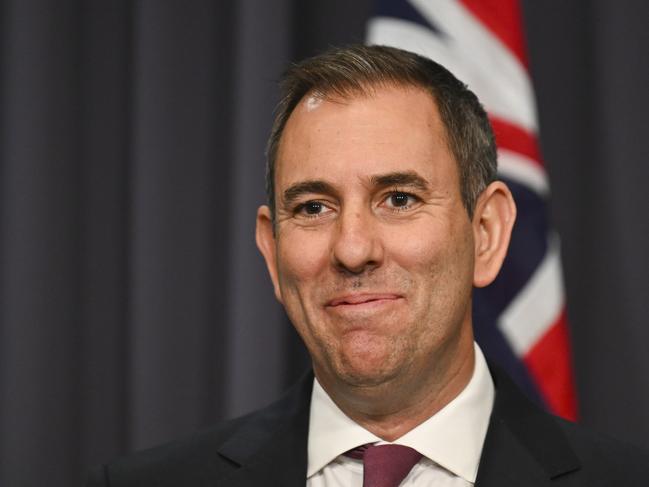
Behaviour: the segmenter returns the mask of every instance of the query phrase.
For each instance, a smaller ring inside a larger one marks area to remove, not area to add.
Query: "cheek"
[[[286,231],[279,239],[278,252],[278,269],[280,280],[286,286],[299,286],[308,282],[318,284],[314,278],[322,272],[329,260],[329,248],[327,236],[313,231],[291,232]]]
[[[386,245],[390,258],[394,260],[402,268],[419,273],[427,273],[437,266],[437,262],[441,259],[441,255],[444,251],[442,242],[435,236],[440,234],[429,227],[419,227],[411,232],[398,231],[392,232],[385,238]]]
[[[434,307],[438,312],[452,308],[457,300],[465,298],[466,290],[472,288],[473,266],[473,255],[472,234],[468,226],[447,226],[443,228],[431,224],[419,226],[415,233],[401,232],[390,237],[389,244],[391,257],[399,267],[406,270],[413,281],[417,302],[421,301],[420,311]]]

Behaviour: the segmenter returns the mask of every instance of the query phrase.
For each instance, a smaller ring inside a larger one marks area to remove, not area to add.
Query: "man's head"
[[[504,258],[515,213],[512,197],[503,182],[492,182],[496,159],[489,124],[475,97],[444,69],[412,54],[388,48],[351,47],[293,67],[284,85],[293,95],[283,100],[269,145],[272,208],[262,205],[257,215],[257,243],[267,263],[276,294],[310,352],[318,380],[338,403],[375,415],[405,407],[403,401],[423,401],[427,394],[442,404],[464,386],[472,369],[471,293],[473,285],[481,286],[493,281]],[[382,79],[367,78],[367,72],[385,73]],[[411,78],[396,78],[397,67]],[[320,81],[316,84],[302,82],[303,77]],[[415,66],[432,64],[422,71]]]
[[[429,59],[410,52],[386,46],[373,46],[355,45],[345,48],[333,49],[323,54],[294,65],[286,73],[281,84],[281,98],[267,146],[267,164],[266,181],[267,199],[274,216],[275,202],[275,184],[274,177],[278,148],[287,121],[296,106],[308,92],[323,100],[333,97],[346,98],[365,94],[380,86],[393,85],[417,87],[431,94],[436,103],[445,128],[448,145],[458,164],[460,176],[460,188],[464,205],[471,216],[477,198],[484,188],[496,178],[497,160],[494,136],[486,114],[475,94],[441,65]]]

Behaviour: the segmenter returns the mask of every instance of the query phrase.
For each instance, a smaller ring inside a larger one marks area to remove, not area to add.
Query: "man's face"
[[[433,98],[421,89],[400,87],[378,87],[373,95],[329,100],[306,96],[288,119],[278,151],[276,171],[276,233],[273,237],[268,225],[261,233],[269,243],[264,253],[278,297],[311,354],[316,374],[322,385],[346,384],[357,387],[376,386],[407,377],[415,379],[447,366],[461,347],[472,346],[470,306],[473,275],[474,249],[472,224],[461,200],[457,166],[445,139],[445,131]]]

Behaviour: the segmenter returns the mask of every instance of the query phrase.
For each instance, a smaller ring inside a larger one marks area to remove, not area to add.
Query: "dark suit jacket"
[[[313,377],[309,374],[293,387],[284,398],[269,407],[241,418],[226,422],[186,440],[141,452],[103,467],[92,474],[87,487],[194,487],[305,486],[306,476],[309,406]],[[475,487],[542,486],[649,486],[649,458],[634,448],[591,433],[577,426],[546,414],[526,400],[505,375],[492,369],[496,386],[496,398],[478,471]]]

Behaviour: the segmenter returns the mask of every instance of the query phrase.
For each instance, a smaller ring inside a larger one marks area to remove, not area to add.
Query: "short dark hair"
[[[325,99],[335,97],[348,98],[355,95],[367,95],[378,86],[410,86],[423,89],[431,94],[436,103],[446,131],[447,143],[458,164],[461,197],[468,214],[472,216],[477,198],[487,185],[496,179],[497,165],[496,147],[493,132],[486,113],[475,94],[444,67],[430,59],[408,51],[386,46],[351,45],[346,47],[331,49],[321,54],[292,65],[283,76],[280,84],[281,96],[267,146],[266,192],[273,222],[275,218],[275,169],[278,150],[284,128],[293,110],[307,94],[314,94]]]

